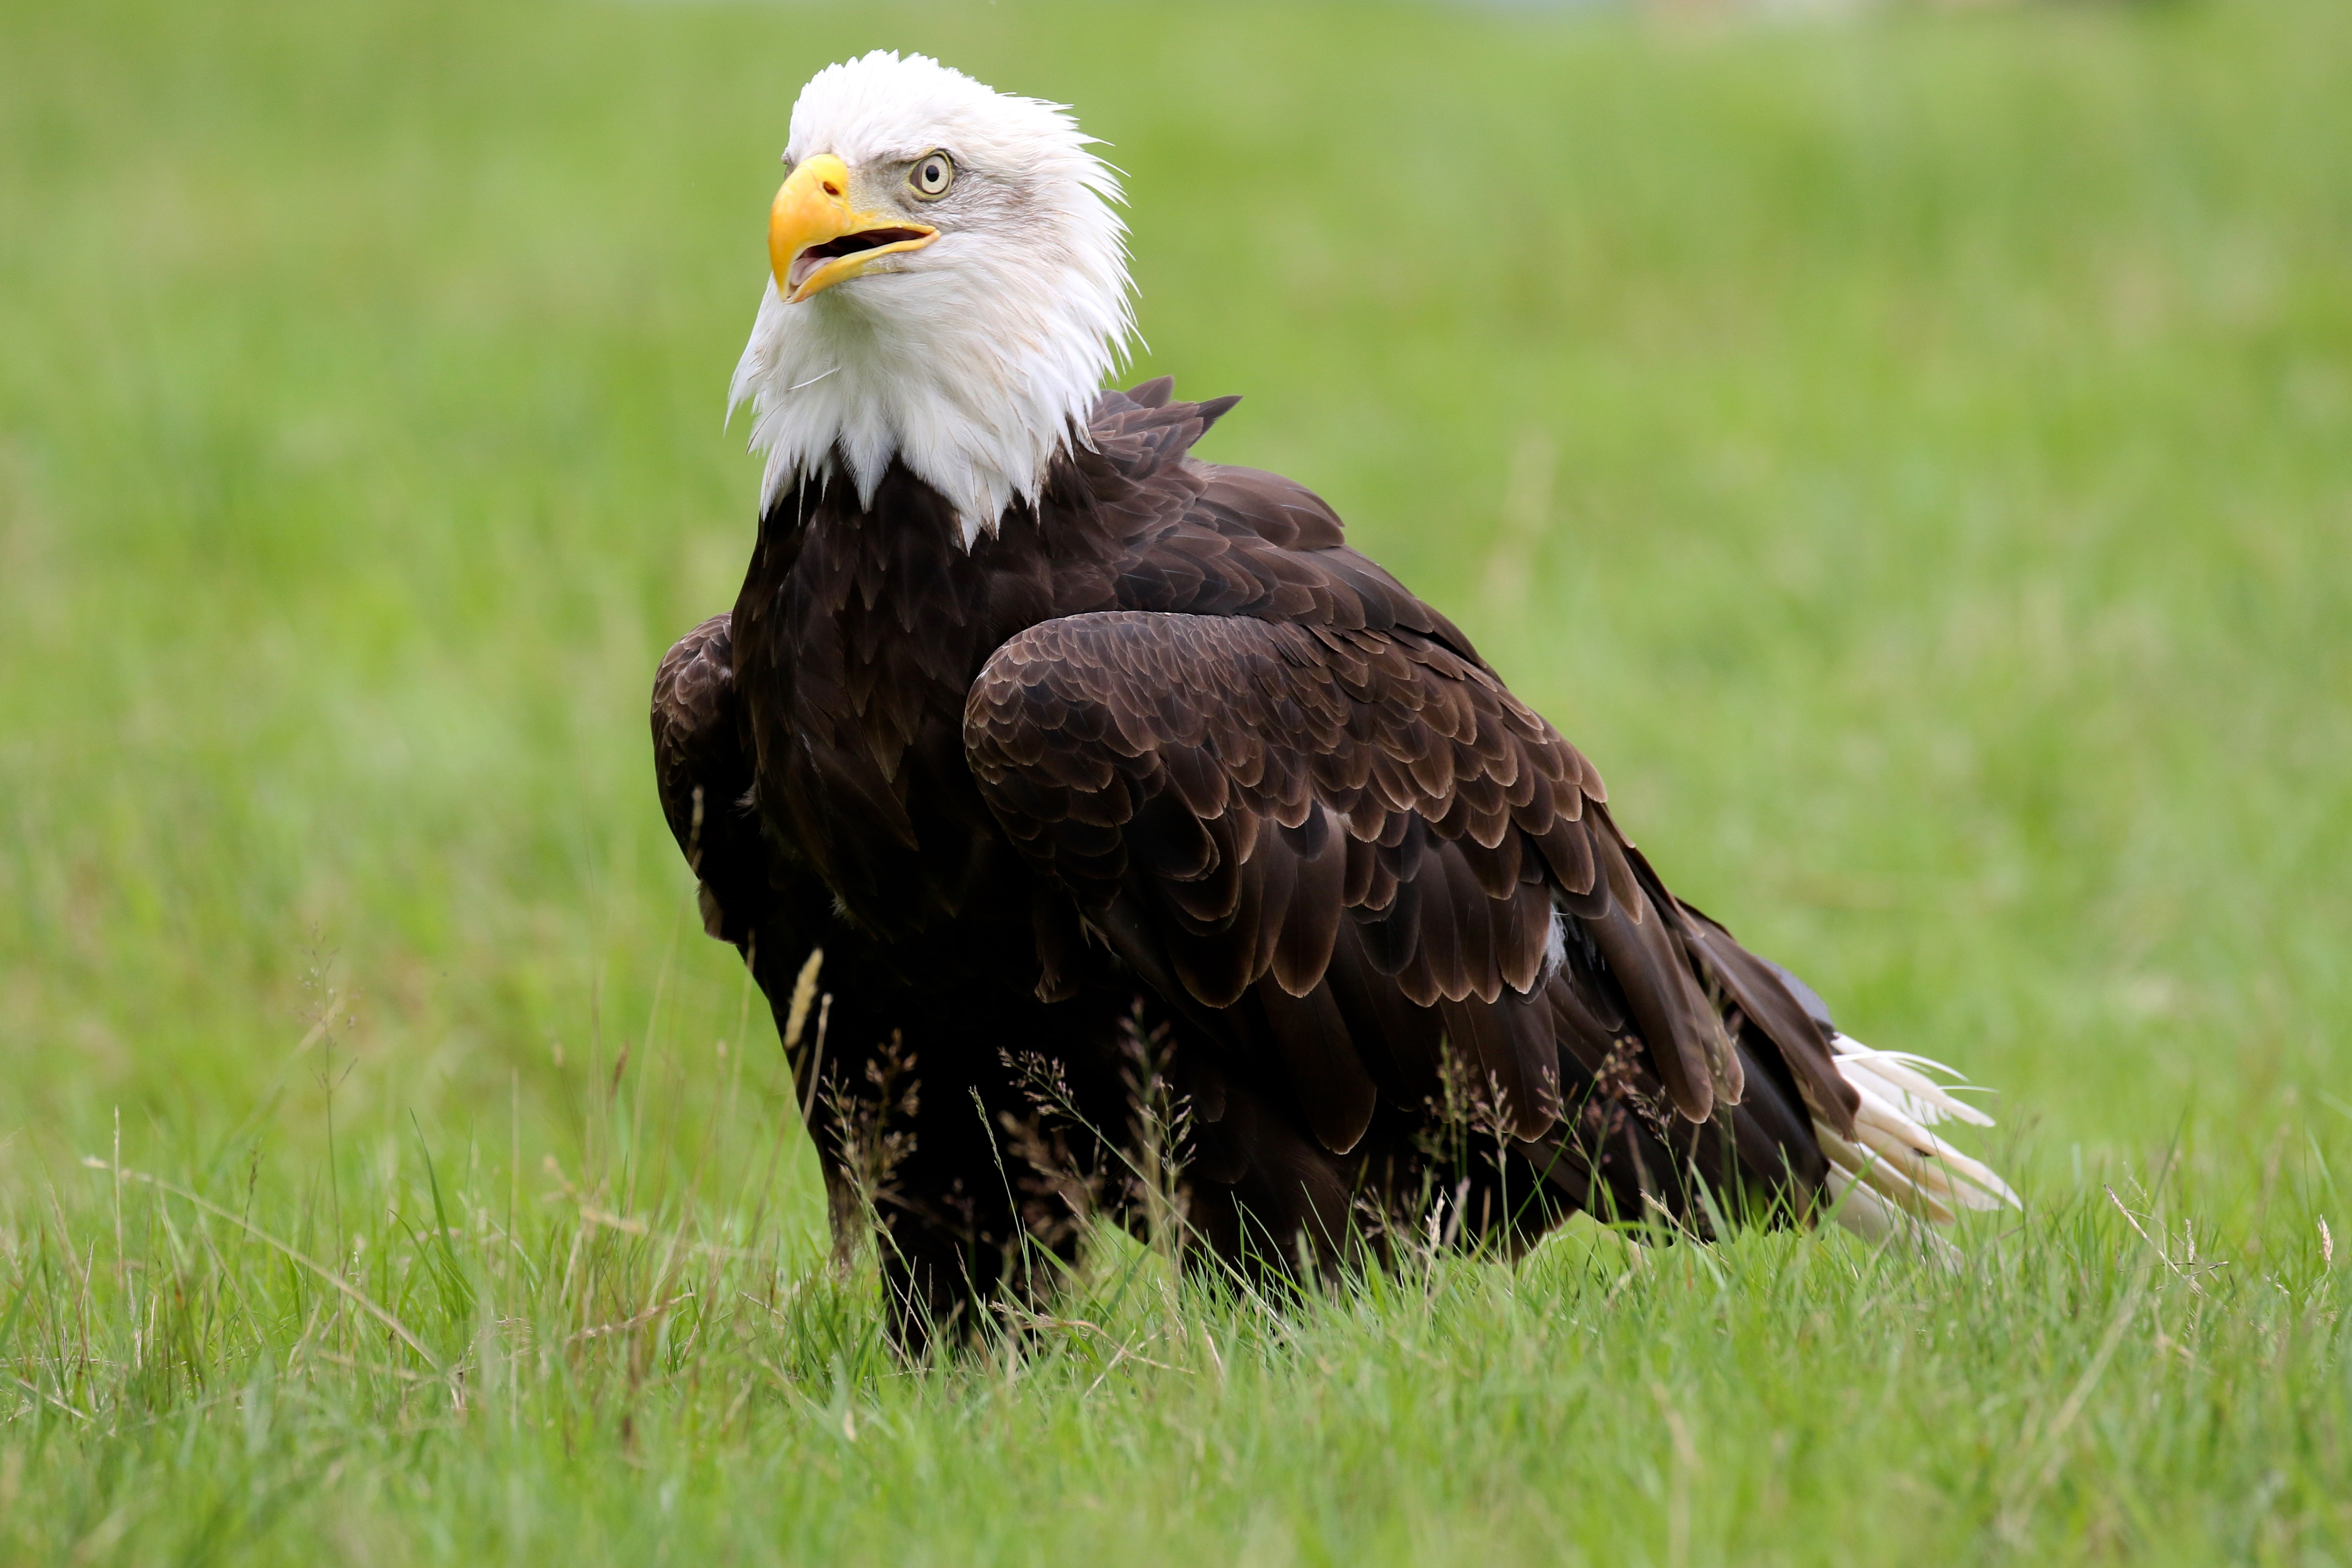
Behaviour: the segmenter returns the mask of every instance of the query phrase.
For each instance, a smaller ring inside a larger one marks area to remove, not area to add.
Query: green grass
[[[2345,1561],[2352,1546],[2352,1348],[2321,1222],[2351,1247],[2352,739],[2352,8],[2320,0],[1897,13],[1835,27],[1681,27],[1452,7],[457,5],[0,9],[0,1562],[1580,1562]],[[1020,1350],[906,1370],[883,1352],[871,1278],[827,1267],[820,1192],[773,1037],[729,953],[704,941],[652,796],[641,704],[660,648],[734,593],[757,470],[719,416],[764,266],[761,229],[793,90],[821,62],[882,43],[929,49],[1000,85],[1072,100],[1129,174],[1149,373],[1246,396],[1208,454],[1290,471],[1334,500],[1362,544],[1446,608],[1606,772],[1622,819],[1679,889],[1817,983],[1862,1037],[1953,1060],[2002,1090],[1997,1152],[2029,1200],[1950,1269],[1829,1235],[1640,1252],[1580,1229],[1520,1263],[1432,1261],[1300,1308],[1172,1286],[1155,1256],[1115,1242]]]

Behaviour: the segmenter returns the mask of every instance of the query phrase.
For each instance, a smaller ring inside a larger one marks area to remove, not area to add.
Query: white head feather
[[[803,89],[793,110],[787,163],[830,152],[854,171],[946,151],[957,168],[952,197],[921,215],[941,231],[934,242],[797,303],[785,303],[771,278],[731,386],[730,407],[749,400],[754,411],[751,447],[768,453],[761,502],[764,511],[790,483],[827,480],[840,461],[867,506],[895,456],[955,506],[966,549],[1017,498],[1034,500],[1052,458],[1073,437],[1134,328],[1118,180],[1063,106],[1000,93],[927,58],[878,51],[823,69]]]

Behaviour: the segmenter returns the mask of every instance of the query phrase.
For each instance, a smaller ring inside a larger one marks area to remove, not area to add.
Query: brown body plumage
[[[656,685],[652,723],[664,811],[703,885],[709,929],[742,948],[780,1016],[813,946],[833,1000],[822,1058],[804,1041],[793,1063],[842,1226],[857,1224],[858,1149],[888,1139],[887,1168],[864,1171],[903,1332],[1000,1290],[1037,1289],[1036,1259],[1071,1253],[1073,1194],[1089,1184],[1111,1214],[1129,1212],[1134,1038],[1154,1038],[1189,1114],[1180,1178],[1196,1257],[1260,1272],[1336,1263],[1390,1226],[1445,1207],[1447,1234],[1517,1245],[1577,1208],[1704,1229],[1730,1205],[1770,1218],[1812,1212],[1828,1172],[1814,1122],[1851,1136],[1856,1103],[1811,998],[1669,892],[1612,823],[1598,772],[1505,687],[1458,630],[1345,542],[1324,502],[1280,477],[1198,461],[1189,448],[1230,403],[1171,403],[1166,381],[1100,397],[1087,436],[1055,458],[1042,491],[965,550],[946,500],[898,465],[863,508],[848,485],[791,487],[768,509],[740,600],[672,648]]]

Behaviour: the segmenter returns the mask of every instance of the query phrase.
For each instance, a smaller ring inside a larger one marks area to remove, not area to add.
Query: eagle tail
[[[2022,1207],[2014,1191],[1990,1167],[1958,1151],[1928,1129],[1948,1120],[1990,1127],[1993,1118],[1958,1099],[1927,1071],[1959,1076],[1941,1063],[1906,1053],[1874,1049],[1839,1032],[1832,1038],[1834,1065],[1860,1099],[1851,1139],[1815,1118],[1814,1133],[1831,1165],[1829,1179],[1836,1219],[1853,1232],[1874,1238],[1928,1224],[1950,1225],[1959,1211]]]

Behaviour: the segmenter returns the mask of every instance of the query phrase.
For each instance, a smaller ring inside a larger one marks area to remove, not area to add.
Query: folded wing
[[[1116,612],[1051,620],[1014,637],[988,662],[966,704],[966,750],[987,802],[1013,841],[1155,990],[1234,1043],[1275,1058],[1316,1138],[1336,1153],[1355,1146],[1382,1102],[1417,1110],[1437,1095],[1451,1063],[1526,1150],[1579,1139],[1576,1169],[1630,1119],[1650,1162],[1671,1166],[1697,1146],[1697,1124],[1721,1125],[1750,1176],[1812,1192],[1827,1171],[1810,1122],[1850,1130],[1856,1099],[1831,1059],[1827,1035],[1764,964],[1673,898],[1609,819],[1601,781],[1589,763],[1484,668],[1423,630],[1293,625],[1241,616]]]

